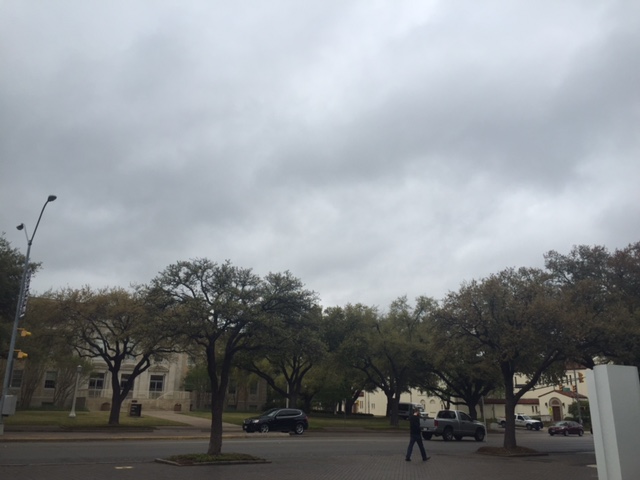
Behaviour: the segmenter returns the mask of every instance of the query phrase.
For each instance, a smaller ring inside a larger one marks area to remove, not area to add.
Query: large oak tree
[[[229,261],[219,264],[206,259],[196,259],[189,261],[182,261],[169,266],[154,279],[149,286],[149,292],[168,314],[173,315],[176,327],[187,342],[194,343],[204,351],[212,394],[210,439],[207,453],[211,455],[220,454],[222,446],[222,418],[227,390],[236,355],[242,352],[257,351],[262,343],[258,333],[269,327],[286,329],[286,320],[305,316],[314,306],[316,299],[314,293],[303,288],[302,282],[288,273],[270,273],[263,280],[250,270],[234,266]]]
[[[104,289],[96,291],[86,287],[78,290],[70,289],[62,290],[55,295],[55,303],[58,309],[58,333],[64,334],[79,356],[85,358],[99,358],[104,361],[111,375],[112,398],[108,424],[113,425],[119,424],[121,406],[133,388],[136,379],[154,363],[161,361],[177,350],[178,346],[174,340],[174,334],[169,325],[163,322],[163,317],[148,301],[142,291],[130,292],[120,288]]]
[[[451,292],[443,302],[443,307],[439,314],[440,329],[448,331],[453,339],[459,338],[468,341],[477,358],[483,358],[490,365],[495,365],[500,370],[505,394],[505,408],[506,422],[504,448],[513,448],[517,446],[516,442],[514,417],[516,405],[523,395],[537,384],[543,374],[557,362],[564,360],[567,346],[571,344],[571,330],[566,328],[566,317],[561,294],[547,273],[538,269],[520,269],[508,269],[479,281],[473,281],[465,284],[456,292]],[[529,379],[525,384],[516,386],[514,379],[518,373]]]

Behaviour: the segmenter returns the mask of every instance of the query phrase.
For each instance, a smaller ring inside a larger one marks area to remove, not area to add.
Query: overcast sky
[[[27,239],[15,226],[24,222],[30,235],[49,193],[59,198],[47,206],[30,251],[32,261],[43,262],[31,292],[88,285],[98,288],[148,282],[172,262],[202,257],[251,269],[259,275],[288,270],[318,294],[324,307],[359,302],[385,309],[399,295],[442,297],[462,284],[514,266],[543,267],[543,254],[551,249],[567,254],[574,245],[603,245],[612,250],[640,241],[640,3],[636,0],[483,0],[401,1],[397,0],[75,1],[0,0],[0,229],[13,246],[26,253]]]

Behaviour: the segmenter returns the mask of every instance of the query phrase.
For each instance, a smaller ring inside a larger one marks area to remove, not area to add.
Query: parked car
[[[539,420],[531,418],[527,415],[521,414],[515,414],[514,419],[516,427],[524,427],[529,430],[536,429],[534,430],[539,430],[543,428],[543,422]],[[503,418],[499,420],[500,426],[504,428],[506,425],[506,419]]]
[[[548,431],[551,436],[558,435],[562,435],[566,436],[572,434],[580,436],[584,435],[584,430],[583,426],[579,423],[574,421],[560,421],[562,422],[557,422],[553,425],[548,427]]]
[[[422,418],[420,422],[423,439],[429,440],[434,436],[442,436],[444,441],[459,440],[466,436],[474,437],[475,441],[483,441],[486,435],[486,430],[484,424],[472,418],[464,412],[453,410],[441,410],[437,414],[435,419],[427,418]]]
[[[246,432],[255,432],[266,433],[270,431],[283,432],[293,432],[298,435],[303,434],[308,427],[308,417],[302,410],[286,408],[274,408],[265,412],[259,416],[245,419],[243,423],[243,430]]]

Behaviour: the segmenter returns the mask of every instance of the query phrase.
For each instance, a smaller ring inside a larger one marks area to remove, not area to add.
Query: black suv
[[[265,412],[259,416],[245,419],[243,423],[243,430],[247,432],[257,432],[266,433],[270,431],[283,432],[293,432],[298,435],[303,434],[308,427],[308,417],[304,412],[298,409],[282,408],[274,408]]]

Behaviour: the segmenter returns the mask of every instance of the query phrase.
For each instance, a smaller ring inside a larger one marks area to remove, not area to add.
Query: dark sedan
[[[298,435],[303,434],[308,427],[308,417],[302,410],[286,408],[275,408],[265,412],[259,416],[245,419],[243,423],[243,430],[247,432],[257,432],[266,433],[270,431],[281,432],[293,432]]]
[[[561,421],[563,422],[558,422],[548,428],[548,431],[551,436],[557,435],[561,435],[566,436],[572,434],[581,436],[585,433],[583,427],[580,423],[573,421]]]

